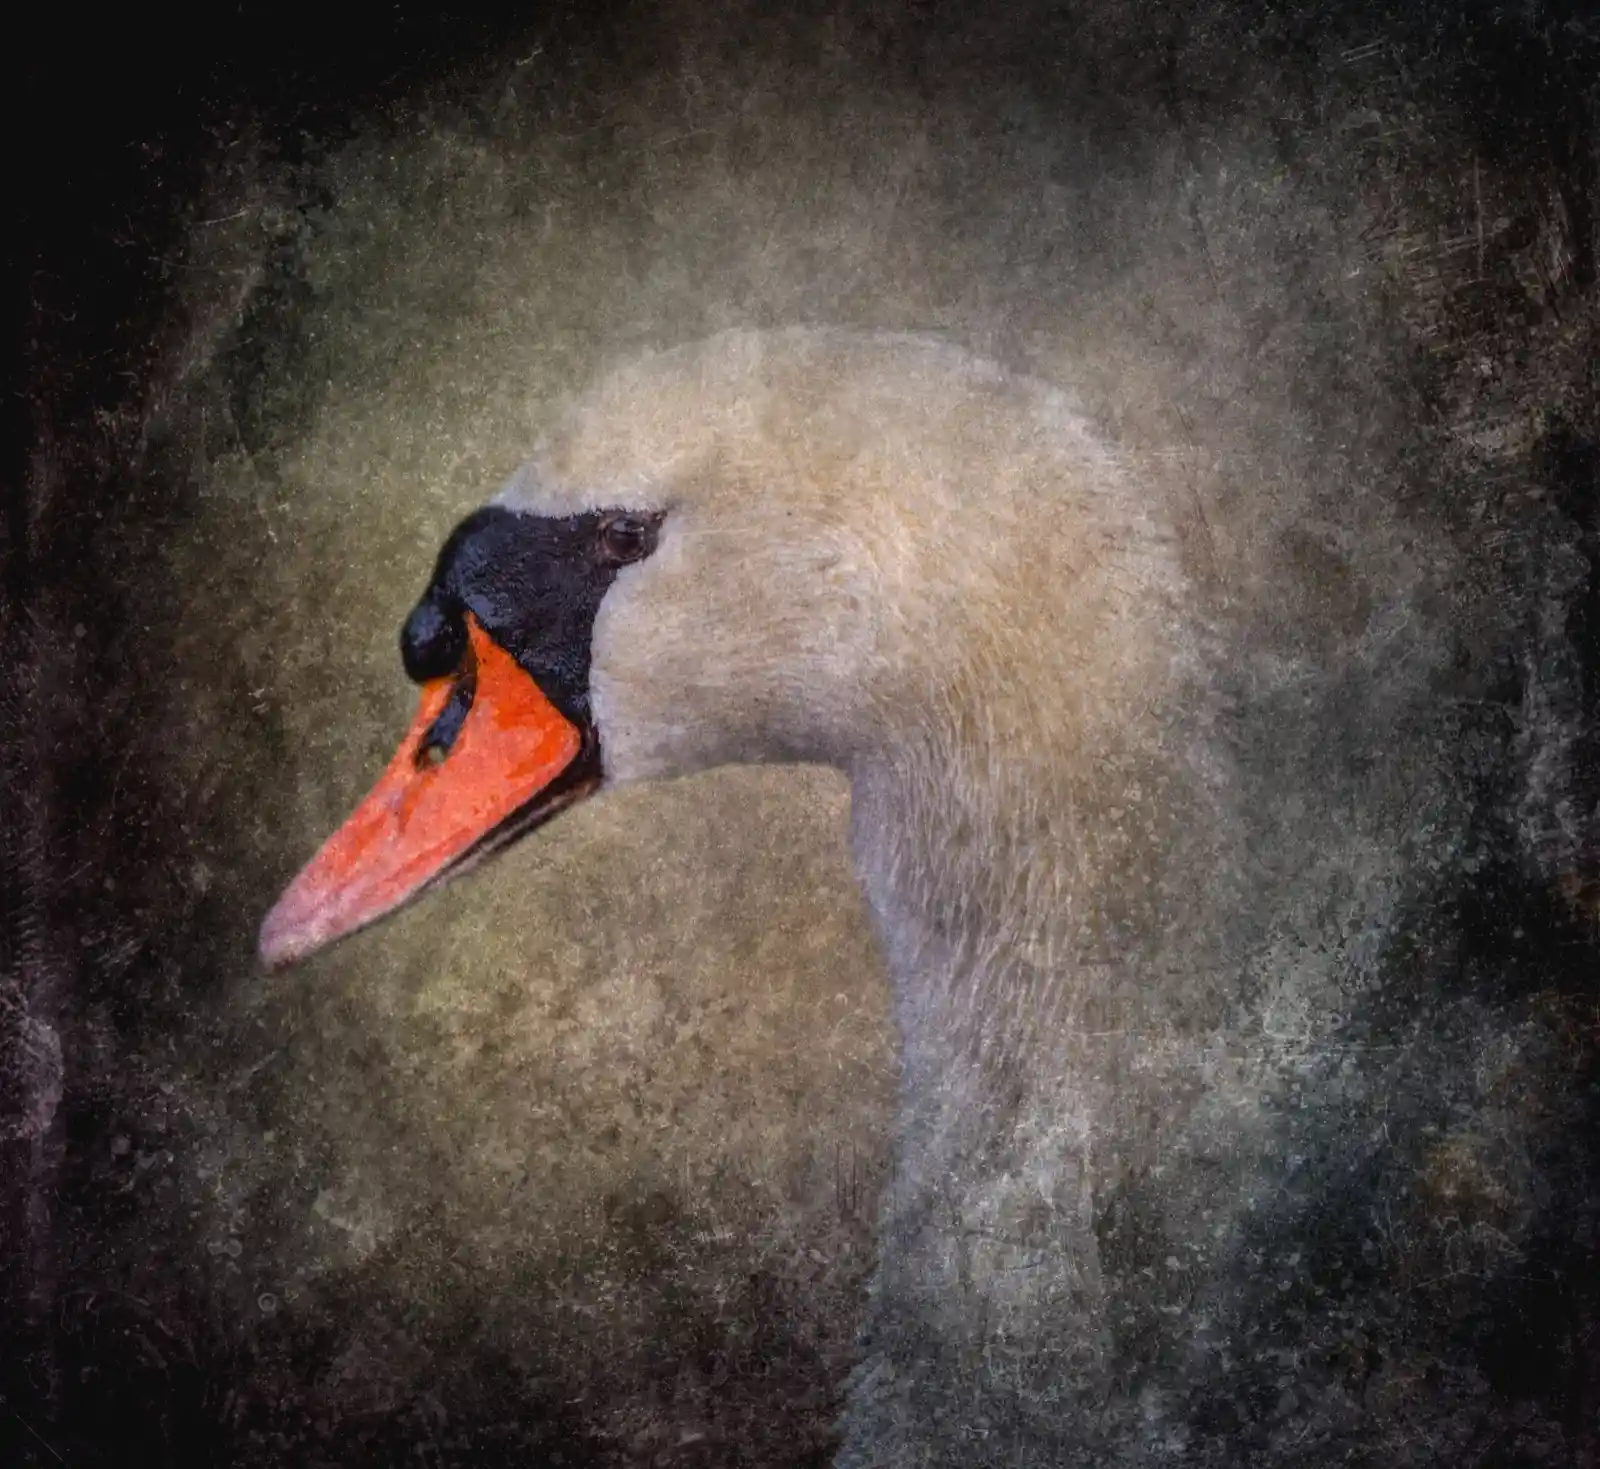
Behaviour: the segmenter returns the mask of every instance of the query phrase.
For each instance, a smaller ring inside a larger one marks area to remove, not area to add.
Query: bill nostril
[[[416,762],[418,769],[432,769],[443,763],[460,733],[472,705],[476,686],[475,670],[469,669],[456,681],[445,707],[423,737],[417,749]]]

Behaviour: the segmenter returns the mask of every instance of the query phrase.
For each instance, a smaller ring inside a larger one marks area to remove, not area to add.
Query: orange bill
[[[372,791],[287,888],[263,923],[258,946],[262,961],[273,967],[291,964],[388,914],[442,878],[462,870],[582,793],[548,791],[578,758],[584,743],[581,732],[553,706],[534,680],[467,614],[470,647],[462,668],[453,676],[424,683],[419,710],[402,744]],[[436,726],[452,701],[470,701],[449,748],[440,748]]]

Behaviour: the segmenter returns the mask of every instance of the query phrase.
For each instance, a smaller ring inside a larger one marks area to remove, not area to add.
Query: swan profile
[[[372,793],[290,886],[262,926],[260,954],[272,966],[299,960],[458,874],[592,792],[738,762],[826,762],[852,783],[851,850],[889,965],[902,1068],[900,1119],[861,1365],[851,1382],[839,1462],[848,1466],[1188,1463],[1202,1396],[1226,1378],[1215,1333],[1248,1311],[1243,1222],[1276,1142],[1253,1112],[1221,1104],[1215,1074],[1243,994],[1227,959],[1251,917],[1231,834],[1229,765],[1210,705],[1206,627],[1168,508],[1123,468],[1061,393],[927,338],[810,329],[732,333],[628,363],[597,383],[490,504],[457,527],[401,637],[406,670],[423,687],[418,718]]]

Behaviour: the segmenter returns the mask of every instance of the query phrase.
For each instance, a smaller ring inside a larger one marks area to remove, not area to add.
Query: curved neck
[[[1198,968],[1209,963],[1194,873],[1222,824],[1207,814],[1217,799],[1215,761],[1205,732],[1207,699],[1176,631],[1175,601],[1149,600],[1136,627],[1008,647],[1003,676],[922,694],[917,721],[902,720],[899,738],[852,762],[851,847],[889,968],[908,1100],[919,1094],[976,1116],[1004,1104],[1016,1075],[1077,1077],[1102,1069],[1106,1036],[1189,1021],[1213,1002],[1205,984],[1150,983],[1150,972],[1181,943]],[[1084,666],[1084,647],[1126,656],[1121,680],[1102,680]]]

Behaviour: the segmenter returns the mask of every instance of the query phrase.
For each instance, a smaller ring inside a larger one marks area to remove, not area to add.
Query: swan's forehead
[[[565,516],[612,508],[704,512],[706,517],[801,513],[825,521],[868,514],[875,503],[920,499],[978,477],[992,484],[1007,464],[1036,459],[1048,440],[1067,458],[1083,461],[1086,448],[1072,415],[1019,387],[1008,394],[1001,370],[942,344],[911,338],[800,330],[775,333],[735,333],[637,360],[604,376],[575,404],[543,447],[512,476],[496,503],[538,515]]]
[[[528,460],[518,468],[491,503],[522,515],[544,519],[561,520],[608,510],[655,512],[666,509],[672,497],[660,479],[637,471],[578,477],[560,473],[543,456]]]
[[[565,437],[543,447],[515,471],[492,503],[524,515],[556,519],[614,510],[645,514],[664,513],[676,520],[692,511],[697,520],[747,516],[765,506],[774,511],[794,478],[794,462],[780,462],[770,441],[758,433],[706,419],[702,411],[686,407],[686,413],[699,413],[657,436],[628,431],[628,425],[608,425],[608,431]]]
[[[538,516],[562,517],[615,508],[658,512],[703,503],[715,497],[719,466],[758,455],[762,437],[746,412],[732,411],[685,392],[670,392],[671,383],[655,385],[655,392],[598,395],[575,411],[559,431],[514,472],[495,502],[507,508]]]
[[[861,377],[880,384],[894,377],[888,357],[845,365],[840,354],[852,339],[825,332],[792,331],[772,334],[736,332],[632,361],[600,379],[575,403],[546,443],[509,481],[497,503],[538,515],[569,515],[619,506],[653,510],[683,509],[748,511],[752,497],[770,503],[798,490],[813,504],[837,462],[855,457],[867,425],[859,409]]]

